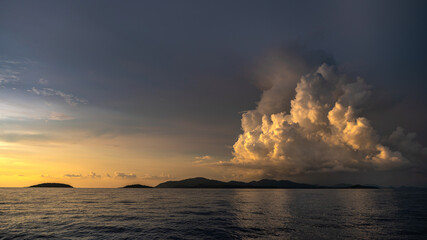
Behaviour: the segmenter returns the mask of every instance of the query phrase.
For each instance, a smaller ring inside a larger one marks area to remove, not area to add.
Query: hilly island
[[[287,180],[278,180],[264,179],[257,181],[246,182],[234,181],[224,182],[216,180],[207,179],[202,177],[195,178],[191,178],[179,181],[168,181],[160,184],[155,187],[158,188],[270,188],[293,189],[320,189],[331,188],[335,189],[362,188],[379,188],[375,186],[355,185],[349,184],[345,184],[345,186],[323,186],[310,184],[298,183]]]
[[[138,184],[134,184],[130,185],[127,185],[121,188],[152,188],[152,187],[144,185]]]
[[[30,186],[30,188],[74,188],[70,185],[61,183],[43,183],[39,184]]]

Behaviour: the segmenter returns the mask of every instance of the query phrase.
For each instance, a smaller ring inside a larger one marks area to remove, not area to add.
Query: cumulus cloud
[[[115,172],[115,176],[116,178],[129,179],[134,179],[138,177],[133,173],[129,173]]]
[[[416,133],[405,133],[404,129],[398,126],[383,142],[396,149],[409,158],[413,161],[421,161],[427,157],[427,147],[423,147],[420,143],[415,140],[416,136]]]
[[[322,51],[311,51],[307,49],[299,43],[292,43],[280,49],[269,54],[263,61],[257,69],[255,73],[256,77],[256,83],[263,91],[261,99],[258,103],[257,111],[262,114],[270,114],[279,112],[290,109],[290,99],[295,95],[295,87],[301,76],[316,69],[320,65],[323,63],[334,63],[333,58],[329,55]]]
[[[47,97],[52,96],[58,96],[64,99],[65,102],[71,106],[75,106],[79,104],[87,104],[87,100],[79,98],[71,94],[67,94],[61,91],[49,88],[46,88],[38,89],[34,87],[31,87],[33,88],[27,91],[33,93],[35,93],[34,94]]]
[[[408,151],[419,153],[426,150],[420,145],[414,143],[415,134],[404,134],[403,129],[399,128],[387,139],[383,140],[377,133],[367,118],[361,116],[363,106],[368,100],[371,93],[370,86],[361,78],[353,79],[338,71],[334,66],[323,64],[310,73],[298,76],[298,72],[285,65],[283,69],[292,72],[285,77],[278,76],[274,81],[269,81],[270,86],[264,91],[261,99],[256,109],[244,112],[241,121],[243,133],[239,136],[233,147],[233,158],[228,162],[223,162],[219,164],[240,168],[252,174],[274,177],[314,172],[343,171],[357,171],[369,169],[389,169],[409,163],[408,157],[404,153]],[[286,112],[285,96],[289,87],[289,82],[296,82],[295,94],[289,105],[289,113]]]

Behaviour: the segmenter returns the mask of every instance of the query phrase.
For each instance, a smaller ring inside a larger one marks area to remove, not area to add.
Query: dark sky
[[[78,123],[58,124],[51,128],[85,129],[95,135],[147,134],[151,136],[184,136],[185,147],[179,151],[190,156],[209,155],[221,161],[231,158],[232,146],[240,133],[240,112],[256,108],[262,92],[257,83],[256,69],[270,56],[294,48],[304,52],[319,52],[349,75],[363,77],[373,88],[373,94],[364,114],[380,134],[390,134],[398,125],[417,134],[417,139],[422,145],[427,146],[427,67],[427,1],[0,1],[0,52],[3,101],[14,99],[29,99],[35,96],[58,97],[58,105],[65,98],[53,90],[72,95],[71,101],[85,100],[84,107],[92,110],[68,110],[82,116]],[[29,91],[34,87],[39,91],[44,88],[52,89],[51,95]],[[28,128],[40,128],[29,123]]]

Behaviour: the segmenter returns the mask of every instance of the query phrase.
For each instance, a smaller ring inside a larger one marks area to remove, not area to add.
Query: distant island
[[[158,188],[270,188],[293,189],[358,189],[378,189],[378,186],[353,185],[349,184],[342,184],[334,186],[326,186],[314,185],[310,184],[298,183],[286,180],[278,180],[264,179],[257,181],[246,182],[234,181],[224,182],[216,180],[207,179],[202,177],[198,177],[177,181],[168,181],[160,184],[155,187]]]
[[[74,188],[70,185],[61,183],[43,183],[39,184],[30,186],[30,188]]]
[[[121,188],[152,188],[152,187],[144,185],[138,184],[135,184],[131,185],[127,185]]]

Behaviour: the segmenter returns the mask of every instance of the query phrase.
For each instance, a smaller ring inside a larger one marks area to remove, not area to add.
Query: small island
[[[152,187],[144,185],[138,184],[135,184],[131,185],[127,185],[121,188],[152,188]]]
[[[74,188],[70,185],[61,183],[43,183],[39,184],[30,186],[30,188]]]

